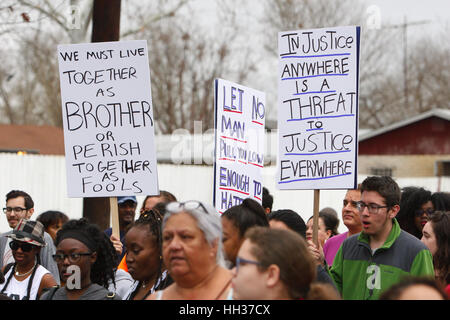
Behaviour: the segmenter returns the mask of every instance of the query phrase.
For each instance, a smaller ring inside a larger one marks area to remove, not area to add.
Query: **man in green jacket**
[[[399,186],[391,177],[372,176],[365,179],[361,187],[361,200],[358,205],[362,223],[362,232],[346,239],[336,254],[330,273],[343,299],[374,300],[378,299],[381,293],[407,275],[434,277],[434,272],[431,253],[420,240],[401,229],[395,217],[398,213],[401,193]]]

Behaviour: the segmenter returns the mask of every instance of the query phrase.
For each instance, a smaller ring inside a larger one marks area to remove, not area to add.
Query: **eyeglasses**
[[[239,267],[242,263],[243,265],[247,264],[252,264],[256,265],[261,266],[261,263],[257,261],[249,260],[238,257],[236,257],[236,273],[238,273],[239,269]]]
[[[70,263],[76,263],[80,260],[81,256],[90,256],[92,255],[92,251],[91,253],[80,253],[62,254],[56,254],[52,255],[52,256],[55,261],[55,262],[60,263],[64,262],[64,261],[67,257]]]
[[[381,206],[377,204],[374,203],[366,204],[364,202],[360,201],[358,202],[357,203],[357,208],[360,213],[363,213],[364,209],[367,208],[368,208],[368,212],[371,214],[377,214],[381,208],[387,208],[390,206]]]
[[[5,214],[10,213],[13,211],[17,214],[20,213],[25,210],[29,210],[28,209],[19,207],[7,207],[2,209]]]
[[[356,208],[357,208],[358,204],[359,203],[355,201],[351,201],[343,200],[343,205],[344,209],[350,202],[351,207]]]
[[[201,202],[193,200],[185,202],[172,202],[167,205],[166,210],[171,212],[176,213],[183,211],[183,210],[190,211],[200,208],[204,211],[204,213],[208,214],[207,210]]]
[[[16,251],[20,248],[21,248],[22,252],[29,252],[33,249],[34,245],[32,245],[32,244],[19,241],[11,241],[9,244],[11,250]]]
[[[434,212],[434,210],[430,208],[425,210],[419,209],[415,211],[415,216],[422,216],[424,214],[428,215],[426,216],[431,216]]]

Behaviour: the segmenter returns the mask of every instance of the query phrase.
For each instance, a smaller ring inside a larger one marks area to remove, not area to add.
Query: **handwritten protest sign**
[[[221,214],[228,208],[239,204],[246,198],[251,198],[262,203],[262,169],[264,165],[265,104],[265,93],[221,79],[215,79],[215,153],[214,176],[214,205]]]
[[[151,84],[146,41],[132,41],[58,45],[59,74],[60,79],[68,191],[68,197],[112,197],[133,195],[159,194],[155,149],[153,108],[151,96]]]
[[[338,189],[355,188],[357,183],[358,113],[359,51],[359,27],[337,27],[329,28],[280,32],[278,37],[279,55],[278,127],[279,131],[279,154],[277,168],[277,184],[279,189]]]

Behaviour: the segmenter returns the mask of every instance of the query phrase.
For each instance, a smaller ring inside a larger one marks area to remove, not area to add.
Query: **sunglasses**
[[[431,209],[427,209],[425,210],[419,209],[415,211],[415,216],[422,216],[424,214],[428,215],[426,216],[431,216],[434,212],[434,210],[430,208]]]
[[[29,243],[21,242],[17,241],[13,241],[9,243],[11,250],[16,251],[20,248],[21,248],[22,252],[30,252],[35,246]]]
[[[184,210],[187,211],[192,211],[201,208],[204,213],[208,214],[207,210],[201,202],[193,200],[185,202],[173,202],[169,203],[166,207],[166,210],[171,212],[174,213],[178,213]]]

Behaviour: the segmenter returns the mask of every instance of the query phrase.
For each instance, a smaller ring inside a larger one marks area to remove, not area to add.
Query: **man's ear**
[[[266,283],[268,287],[274,287],[280,280],[280,271],[279,267],[275,264],[272,264],[267,268],[266,273],[267,274]]]
[[[395,205],[392,207],[391,208],[389,212],[389,216],[391,219],[395,218],[398,213],[400,209],[400,206],[399,205]]]
[[[29,210],[28,208],[26,215],[26,219],[30,219],[31,217],[34,212],[34,208],[30,208]]]

